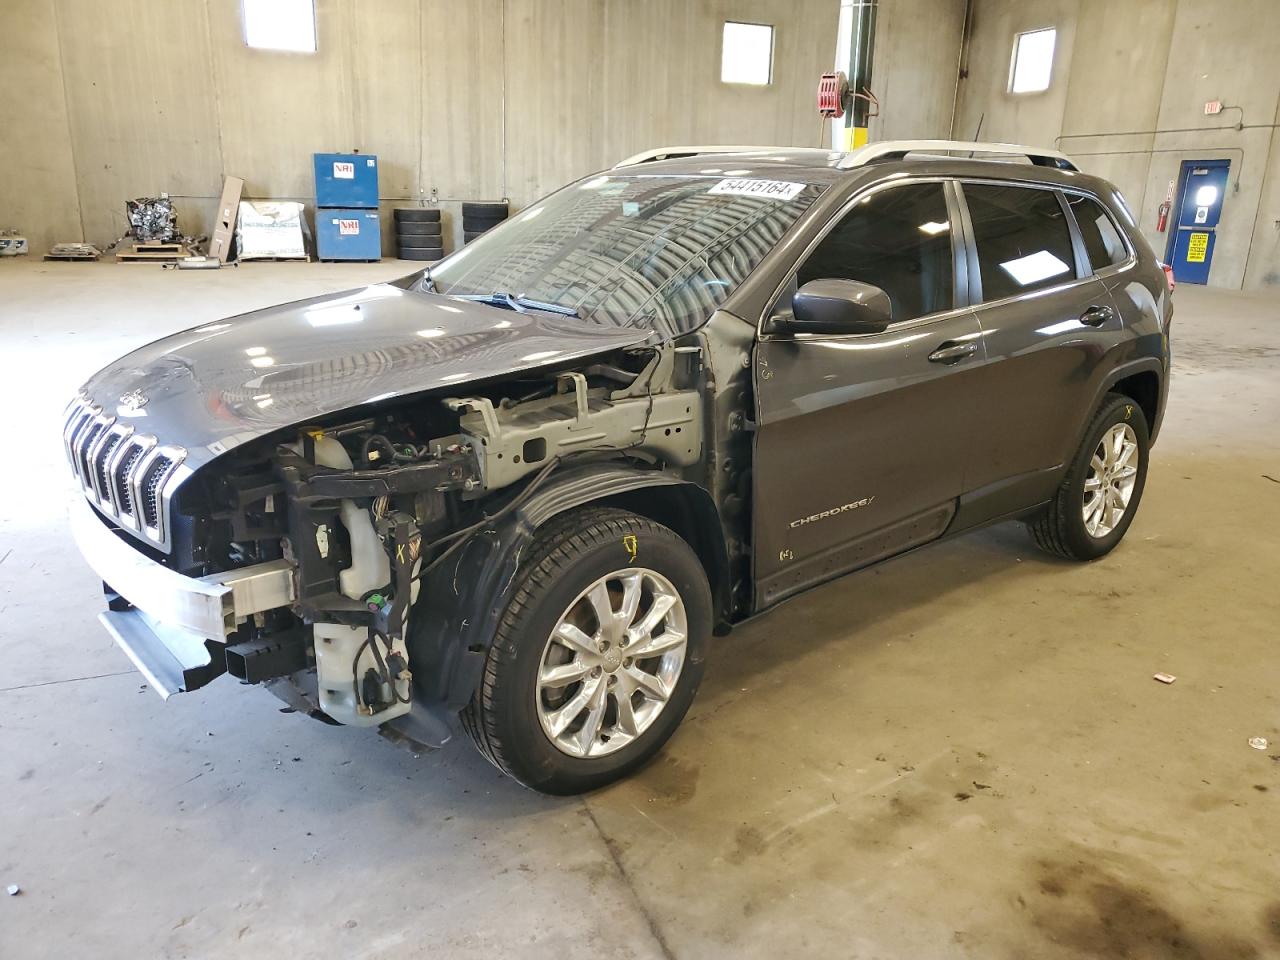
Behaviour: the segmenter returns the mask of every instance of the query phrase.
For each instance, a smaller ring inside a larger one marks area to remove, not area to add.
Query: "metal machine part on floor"
[[[20,235],[16,228],[12,228],[7,231],[0,232],[0,256],[13,256],[24,255],[29,252],[28,242],[26,238]]]

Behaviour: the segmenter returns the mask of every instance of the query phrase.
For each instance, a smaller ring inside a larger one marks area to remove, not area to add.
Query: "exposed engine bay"
[[[414,700],[410,622],[429,613],[417,602],[427,580],[469,540],[521,505],[561,465],[578,458],[624,459],[640,468],[686,469],[702,462],[704,437],[700,385],[701,349],[667,345],[621,351],[572,370],[535,371],[460,395],[426,395],[357,419],[306,426],[239,448],[189,478],[173,501],[172,548],[164,563],[187,577],[203,577],[251,565],[287,560],[294,570],[295,594],[292,604],[256,613],[234,625],[221,652],[211,649],[210,678],[224,670],[247,683],[264,683],[293,707],[330,722],[376,727],[409,713]]]

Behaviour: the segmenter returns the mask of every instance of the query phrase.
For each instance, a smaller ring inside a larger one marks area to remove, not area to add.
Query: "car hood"
[[[642,343],[654,336],[651,331],[600,326],[573,318],[532,311],[525,313],[382,284],[264,309],[181,332],[144,346],[99,371],[85,385],[84,392],[109,415],[162,442],[186,447],[188,465],[196,468],[224,452],[285,427],[310,422],[348,409],[432,390],[463,387],[468,383],[579,359]]]

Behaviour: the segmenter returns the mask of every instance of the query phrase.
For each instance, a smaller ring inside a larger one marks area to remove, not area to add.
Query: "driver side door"
[[[942,535],[954,514],[972,432],[971,373],[984,357],[980,325],[970,309],[956,306],[965,263],[959,237],[957,196],[948,181],[893,183],[856,197],[807,251],[774,307],[755,348],[757,427],[753,474],[753,511],[756,605],[759,610],[815,584]],[[786,323],[794,290],[813,279],[848,279],[876,285],[888,294],[893,310],[891,324],[882,333],[825,335],[788,332]]]

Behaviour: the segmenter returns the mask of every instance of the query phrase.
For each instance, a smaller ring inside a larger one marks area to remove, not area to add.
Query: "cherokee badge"
[[[875,499],[874,495],[860,500],[847,503],[840,506],[813,514],[790,522],[789,527],[794,529],[869,505]]]

